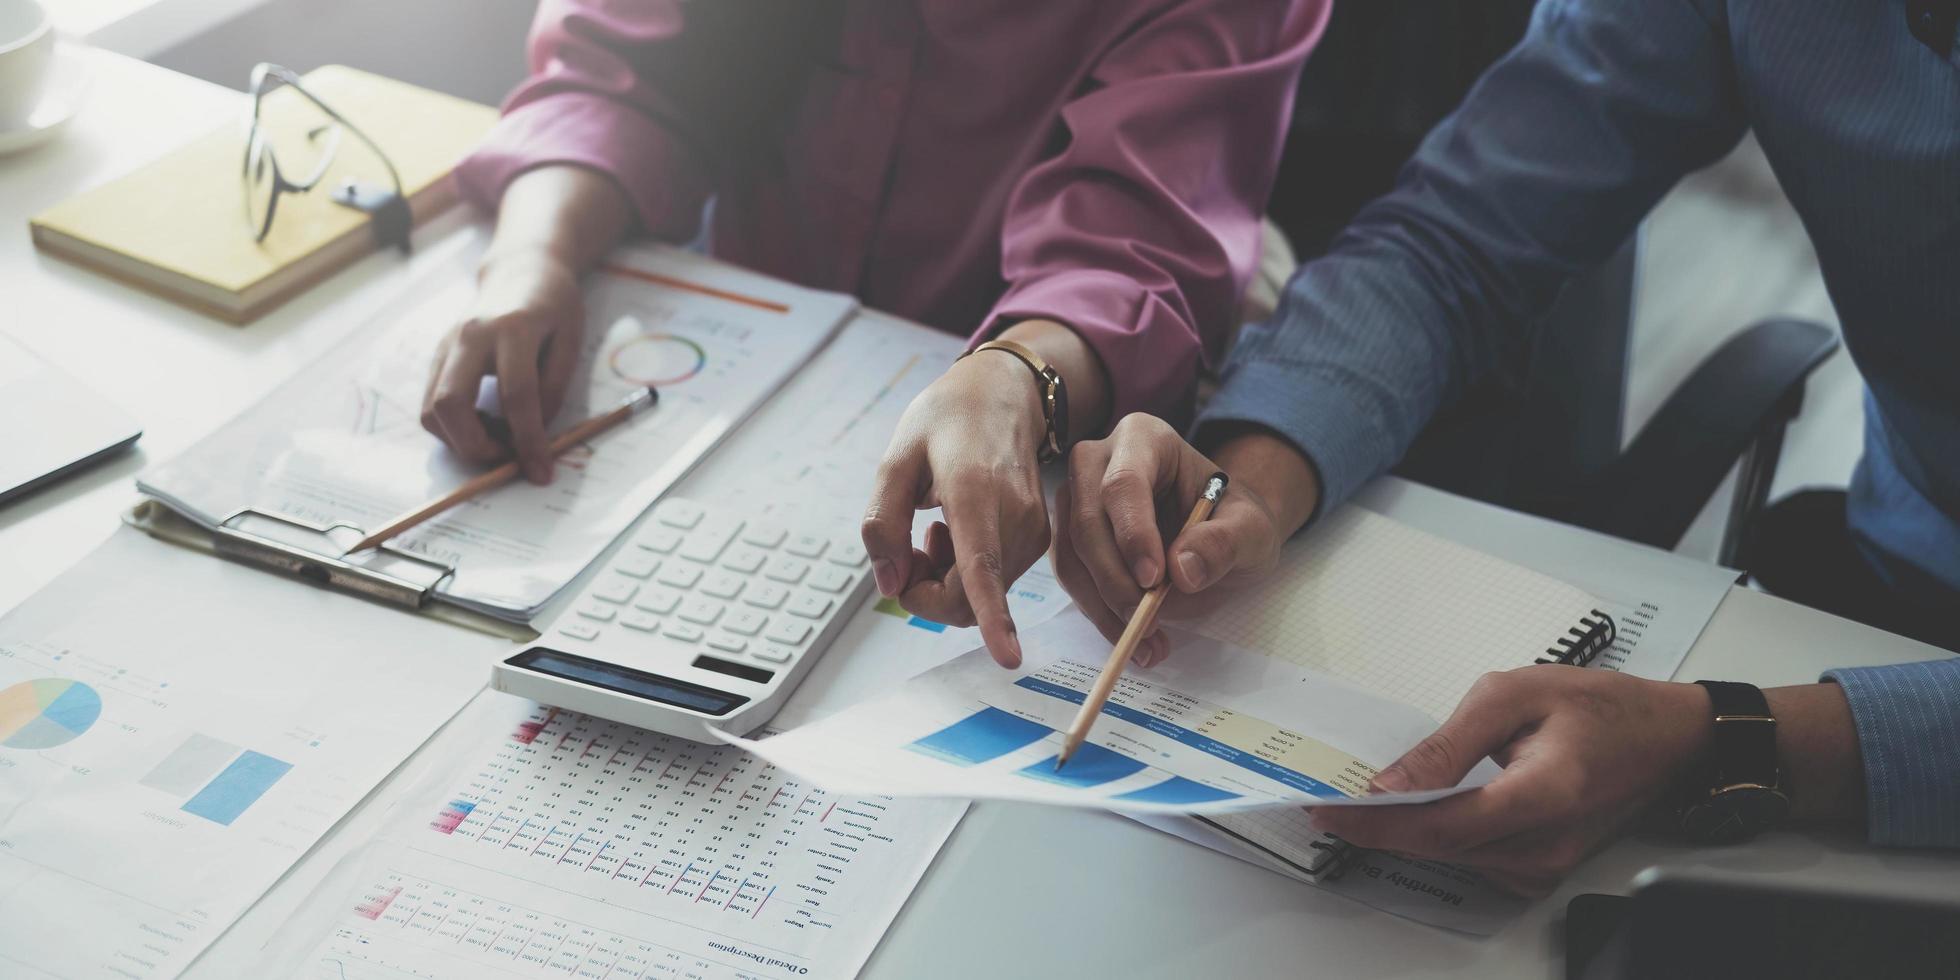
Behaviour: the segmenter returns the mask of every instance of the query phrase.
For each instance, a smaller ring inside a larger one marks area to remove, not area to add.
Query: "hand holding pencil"
[[[1154,630],[1157,616],[1170,589],[1169,580],[1161,580],[1144,594],[1064,738],[1064,743],[1058,755],[1055,768],[1059,771],[1084,740],[1111,693],[1116,682],[1145,637]],[[1220,470],[1209,477],[1182,530],[1187,531],[1208,519],[1223,493],[1228,481],[1227,475]]]
[[[452,491],[400,515],[366,536],[345,553],[350,554],[377,546],[454,507],[515,479],[520,474],[520,462],[514,458],[467,481]],[[612,409],[575,424],[551,439],[548,445],[548,454],[553,460],[566,451],[618,425],[639,412],[652,408],[658,401],[658,391],[649,387],[633,393]]]

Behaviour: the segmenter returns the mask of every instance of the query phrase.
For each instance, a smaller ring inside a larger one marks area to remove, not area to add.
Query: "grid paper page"
[[[1194,628],[1201,633],[1332,675],[1444,719],[1481,673],[1529,665],[1602,603],[1575,587],[1358,507],[1346,505],[1283,549],[1276,571],[1207,614]]]

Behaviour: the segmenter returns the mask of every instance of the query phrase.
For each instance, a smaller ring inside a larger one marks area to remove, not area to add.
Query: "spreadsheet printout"
[[[504,644],[499,639],[297,583],[124,530],[0,621],[0,976],[173,978],[480,688],[483,666]]]
[[[352,559],[417,582],[434,582],[437,593],[468,608],[509,619],[527,619],[828,342],[856,307],[851,297],[797,287],[672,249],[647,247],[623,250],[586,279],[583,347],[553,431],[608,410],[636,390],[659,389],[658,405],[558,457],[551,485],[512,482],[411,530],[392,543],[433,566],[369,555]],[[191,450],[142,476],[139,488],[209,527],[247,507],[318,526],[343,522],[367,531],[460,485],[479,471],[421,427],[421,406],[434,351],[444,334],[467,317],[475,286],[465,252],[362,331],[344,348],[305,371]],[[361,536],[345,529],[312,549],[336,554]],[[272,535],[267,522],[255,521],[247,529]]]
[[[286,975],[344,980],[387,978],[604,976],[618,978],[846,977],[856,973],[966,808],[953,801],[894,800],[828,792],[731,747],[706,745],[502,697],[484,712],[487,746],[444,785],[393,817],[391,830],[300,913],[316,940]]]

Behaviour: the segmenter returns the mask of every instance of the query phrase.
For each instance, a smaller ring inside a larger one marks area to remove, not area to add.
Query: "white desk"
[[[1873,851],[1846,836],[1782,833],[1743,848],[1699,851],[1642,841],[1624,842],[1597,858],[1508,932],[1483,941],[1416,926],[1107,815],[983,803],[972,810],[871,961],[865,975],[876,978],[1042,976],[1556,976],[1552,926],[1572,893],[1621,890],[1634,871],[1661,862],[1830,878],[1877,876],[1902,889],[1952,889],[1960,879],[1960,859],[1932,854]],[[94,101],[62,143],[0,163],[0,328],[121,403],[147,427],[140,451],[0,510],[0,610],[12,606],[100,542],[114,528],[137,471],[193,442],[359,325],[361,308],[385,296],[413,271],[391,256],[373,257],[249,328],[227,326],[33,252],[24,223],[38,209],[125,169],[243,108],[239,94],[114,56],[101,56]],[[1943,652],[1739,588],[1727,597],[1681,671],[1683,676],[1744,679],[1763,684],[1808,682],[1824,667],[1931,659]],[[192,974],[225,975],[207,961]],[[222,939],[206,961],[231,952]]]

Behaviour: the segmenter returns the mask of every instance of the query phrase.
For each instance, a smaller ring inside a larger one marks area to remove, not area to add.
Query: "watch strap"
[[[1727,787],[1749,784],[1770,788],[1779,786],[1776,741],[1776,724],[1766,698],[1758,687],[1744,683],[1701,680],[1696,682],[1707,690],[1710,696],[1714,719],[1711,759],[1711,792],[1718,792]]]
[[[1037,452],[1037,462],[1046,463],[1061,456],[1066,440],[1065,396],[1062,391],[1063,383],[1059,373],[1032,349],[1012,340],[994,339],[974,347],[966,356],[983,351],[994,350],[1009,354],[1022,361],[1033,373],[1040,388],[1039,395],[1046,431]]]

